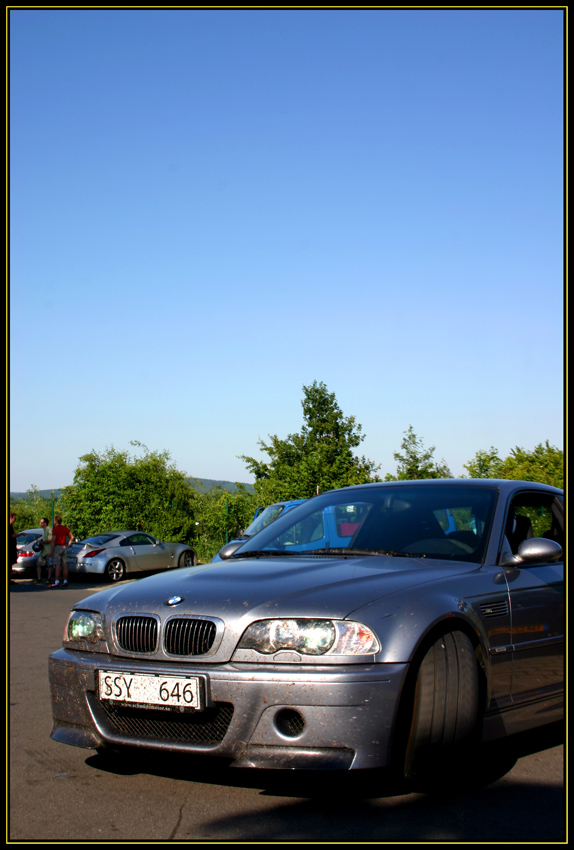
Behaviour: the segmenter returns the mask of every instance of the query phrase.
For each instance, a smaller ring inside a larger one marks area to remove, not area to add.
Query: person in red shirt
[[[55,567],[55,581],[49,587],[59,587],[60,566],[62,566],[63,576],[63,587],[67,586],[67,581],[68,575],[66,561],[66,550],[73,541],[73,535],[69,528],[62,525],[62,520],[61,516],[56,516],[52,532],[52,540],[50,554],[52,559],[52,563]],[[69,543],[65,542],[69,539]]]

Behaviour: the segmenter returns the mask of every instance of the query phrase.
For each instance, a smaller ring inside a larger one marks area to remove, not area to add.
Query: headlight
[[[75,649],[94,650],[107,652],[108,650],[105,638],[102,615],[96,612],[78,610],[70,613],[64,633],[64,645]]]
[[[293,650],[302,654],[315,656],[328,654],[333,655],[358,655],[373,654],[379,651],[380,647],[377,638],[369,628],[360,623],[348,621],[336,621],[317,619],[275,619],[259,621],[251,624],[244,633],[238,645],[238,649],[251,649],[264,654],[271,654],[284,650]]]

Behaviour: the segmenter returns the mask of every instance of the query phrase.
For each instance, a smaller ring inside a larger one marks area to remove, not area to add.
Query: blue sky
[[[495,446],[504,457],[513,446],[563,445],[563,112],[563,12],[559,10],[151,10],[18,9],[10,11],[10,489],[59,487],[71,483],[80,455],[139,440],[153,450],[168,450],[179,469],[198,477],[250,481],[239,454],[258,455],[258,439],[300,431],[302,386],[323,380],[347,415],[354,415],[367,435],[360,452],[390,471],[408,425],[458,474],[478,450]]]

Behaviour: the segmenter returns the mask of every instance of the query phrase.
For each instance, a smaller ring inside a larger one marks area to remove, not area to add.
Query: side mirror
[[[509,547],[505,549],[501,555],[500,566],[505,567],[515,567],[526,566],[537,563],[546,562],[546,563],[560,560],[563,555],[562,547],[554,540],[543,538],[532,538],[524,541],[519,545],[517,554],[513,555]]]
[[[245,540],[235,540],[223,546],[219,551],[219,557],[224,560],[230,557],[238,549],[245,543]]]
[[[561,546],[554,540],[543,538],[532,538],[522,542],[519,546],[516,560],[518,564],[527,564],[543,562],[551,562],[560,560],[563,554]]]

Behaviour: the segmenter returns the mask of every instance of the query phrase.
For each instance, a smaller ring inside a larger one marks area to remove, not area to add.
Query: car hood
[[[477,564],[414,558],[371,556],[354,558],[258,558],[216,562],[203,566],[176,570],[108,589],[79,602],[76,607],[100,611],[112,618],[123,613],[191,614],[218,617],[229,625],[234,621],[243,626],[254,620],[270,617],[294,617],[323,616],[336,619],[348,617],[353,611],[381,597],[406,588],[478,569]],[[167,600],[177,596],[183,599],[176,607],[167,607]]]

